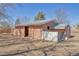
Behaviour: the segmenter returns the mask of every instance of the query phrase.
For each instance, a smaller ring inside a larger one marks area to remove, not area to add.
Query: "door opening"
[[[28,28],[26,25],[25,30],[25,37],[28,36],[28,31],[29,33]]]

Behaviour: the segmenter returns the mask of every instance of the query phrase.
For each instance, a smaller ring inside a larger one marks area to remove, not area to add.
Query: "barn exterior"
[[[20,37],[29,37],[35,40],[41,40],[39,39],[43,40],[41,39],[48,40],[59,41],[64,40],[67,36],[71,35],[69,34],[70,32],[69,33],[67,28],[69,27],[67,25],[61,26],[61,23],[60,25],[55,21],[57,20],[39,20],[41,21],[37,21],[26,24],[20,24],[16,25],[14,30],[12,31],[13,35]],[[62,23],[62,25],[63,25],[63,24]],[[64,34],[64,35],[63,36],[63,34]],[[47,35],[47,36],[46,37],[46,35]]]

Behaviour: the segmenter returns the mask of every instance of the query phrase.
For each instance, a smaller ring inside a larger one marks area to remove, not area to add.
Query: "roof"
[[[25,26],[36,25],[42,25],[52,21],[55,22],[57,20],[37,20],[39,21],[34,21],[24,24],[19,24],[15,26]]]
[[[25,26],[36,25],[36,26],[41,25],[48,23],[53,22],[53,25],[50,26],[50,29],[65,29],[65,27],[69,24],[58,24],[56,20],[40,20],[36,21],[33,21],[29,23],[23,24],[19,24],[15,26]]]
[[[53,28],[58,29],[66,29],[64,28],[68,25],[66,24],[59,24]]]

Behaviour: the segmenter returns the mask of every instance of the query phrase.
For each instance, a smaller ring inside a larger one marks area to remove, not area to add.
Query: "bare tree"
[[[11,17],[7,14],[7,11],[6,11],[7,10],[7,7],[11,7],[14,6],[15,4],[11,4],[11,3],[0,3],[0,23],[3,27],[6,27],[6,24],[8,26],[11,27],[12,24],[12,21],[13,20],[12,17]],[[2,22],[2,21],[4,21]],[[4,22],[4,23],[3,23]]]
[[[26,16],[23,16],[22,18],[22,22],[25,24],[29,22],[30,22],[30,18]]]
[[[17,18],[15,24],[16,25],[21,24],[20,18]]]
[[[77,23],[76,26],[77,29],[79,29],[79,23]]]
[[[8,18],[7,13],[6,15],[6,11],[7,7],[10,7],[14,5],[15,4],[5,3],[0,3],[0,17],[3,17]]]
[[[59,9],[57,10],[56,11],[56,16],[58,23],[69,23],[67,19],[67,15],[65,10],[63,9]]]

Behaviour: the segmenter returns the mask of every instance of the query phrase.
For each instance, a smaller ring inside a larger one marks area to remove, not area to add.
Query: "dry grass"
[[[50,41],[35,40],[33,40],[29,38],[23,38],[15,37],[10,34],[0,34],[0,55],[6,55],[6,56],[10,55],[14,56],[12,55],[16,55],[31,56],[49,56],[47,55],[52,56],[50,55],[55,56],[60,56],[65,55],[63,56],[77,55],[75,54],[79,52],[79,32],[72,32],[72,33],[74,37],[73,37],[68,40],[63,42],[57,43]]]

